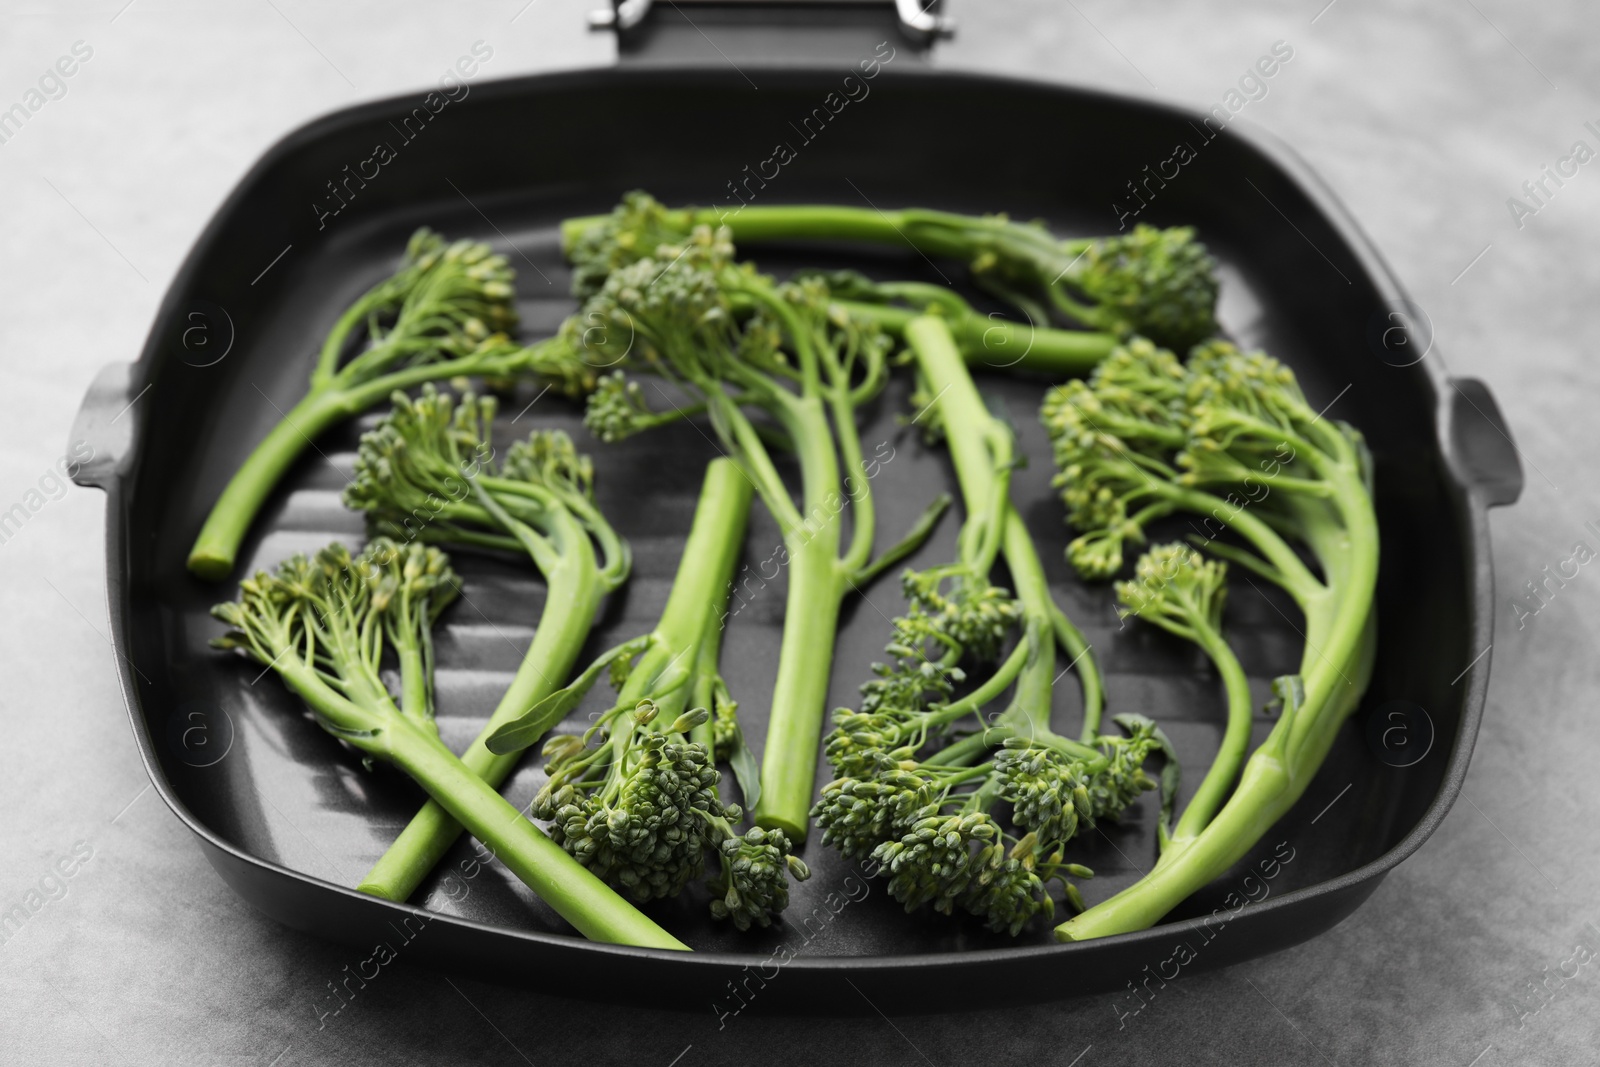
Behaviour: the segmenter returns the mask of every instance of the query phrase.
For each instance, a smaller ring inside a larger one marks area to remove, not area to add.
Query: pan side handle
[[[1450,431],[1451,462],[1488,507],[1514,504],[1522,493],[1524,478],[1520,456],[1498,404],[1486,384],[1477,378],[1451,378]]]
[[[942,0],[674,0],[604,0],[589,16],[590,27],[616,31],[619,59],[625,62],[736,66],[740,63],[829,62],[851,63],[874,54],[874,45],[895,42],[917,54],[954,32],[954,21],[941,12]]]
[[[95,376],[74,419],[66,455],[74,461],[72,481],[81,486],[108,489],[121,472],[133,440],[136,421],[134,406],[139,397],[134,392],[134,363],[117,362],[106,365]]]

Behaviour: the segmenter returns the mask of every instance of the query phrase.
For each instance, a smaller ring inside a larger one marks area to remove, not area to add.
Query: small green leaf
[[[1113,716],[1113,721],[1131,734],[1142,726],[1149,726],[1163,756],[1163,767],[1158,785],[1161,804],[1158,837],[1163,841],[1169,836],[1179,788],[1181,783],[1181,764],[1175,748],[1169,738],[1151,718],[1137,713],[1123,713]]]
[[[728,761],[744,799],[744,806],[748,809],[753,809],[759,801],[761,791],[759,762],[745,740],[741,729],[736,726],[734,733],[734,745]]]
[[[574,684],[549,695],[535,704],[520,716],[497,729],[484,743],[490,752],[497,754],[506,754],[520,751],[533,745],[553,726],[579,705],[589,687]]]
[[[1306,696],[1304,681],[1299,674],[1281,676],[1273,680],[1271,687],[1276,698],[1267,705],[1269,709],[1281,709],[1282,718],[1292,721],[1297,713],[1305,702]]]

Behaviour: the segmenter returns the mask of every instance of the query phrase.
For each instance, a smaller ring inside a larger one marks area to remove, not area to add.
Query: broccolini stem
[[[387,735],[362,746],[377,749],[419,783],[526,884],[579,931],[592,940],[643,947],[683,950],[689,948],[650,920],[563,851],[488,784],[465,767],[442,743],[403,717],[394,715],[380,731]],[[275,667],[289,687],[329,720],[350,723],[364,721],[369,715],[330,689],[308,666],[287,655]]]
[[[855,240],[886,244],[903,244],[909,241],[903,230],[905,212],[884,213],[862,208],[832,205],[779,205],[763,207],[747,207],[727,213],[714,209],[689,209],[668,214],[685,229],[700,224],[730,227],[736,244],[748,241],[803,239],[821,233],[828,240]],[[563,239],[568,242],[588,224],[600,221],[604,215],[589,219],[570,219],[563,223]],[[940,249],[939,254],[960,254],[956,251]]]
[[[1282,719],[1259,749],[1247,760],[1238,786],[1212,822],[1198,835],[1184,844],[1171,841],[1151,872],[1126,889],[1056,927],[1057,941],[1079,941],[1149,928],[1185,899],[1236,864],[1300,798],[1328,753],[1339,726],[1358,703],[1371,671],[1376,632],[1368,615],[1356,660],[1346,664],[1350,685],[1341,683],[1321,707],[1305,706],[1302,710],[1314,723],[1314,728],[1292,761],[1285,758],[1288,731],[1300,717]]]
[[[232,477],[209,514],[191,550],[186,566],[199,578],[220,582],[232,572],[240,546],[259,510],[296,459],[320,435],[339,422],[371,407],[398,390],[404,390],[423,383],[485,373],[494,367],[487,358],[472,355],[407,367],[361,384],[341,387],[335,378],[319,380],[307,395],[285,414]]]
[[[451,755],[441,743],[426,744],[426,734],[419,743],[396,744],[396,762],[434,796],[443,800],[448,811],[477,837],[491,847],[500,861],[588,939],[642,947],[685,950],[689,947],[656,925],[592,873],[578,864],[490,786]]]
[[[1327,463],[1328,477],[1334,488],[1334,503],[1343,520],[1346,551],[1339,556],[1347,562],[1337,577],[1337,604],[1329,609],[1332,617],[1325,634],[1307,624],[1307,662],[1302,663],[1302,675],[1308,692],[1314,692],[1313,686],[1343,693],[1352,689],[1356,700],[1365,688],[1366,679],[1355,679],[1339,665],[1352,660],[1351,650],[1358,648],[1372,626],[1375,614],[1370,606],[1374,597],[1378,564],[1379,538],[1375,513],[1358,460],[1351,451],[1336,462]],[[1296,716],[1288,744],[1289,757],[1299,761],[1304,747],[1316,747],[1310,740],[1317,730],[1328,728],[1311,717]],[[1311,648],[1310,641],[1317,640],[1321,647]]]
[[[699,674],[705,665],[705,644],[711,644],[710,664],[714,674],[722,620],[737,559],[742,548],[752,495],[751,481],[732,459],[716,458],[707,465],[701,494],[668,599],[652,636],[651,645],[630,674],[617,701],[627,707],[646,697],[668,668],[679,668],[692,675],[690,682],[678,687],[656,718],[664,729],[691,698],[698,700]]]
[[[1306,523],[1306,538],[1320,562],[1328,584],[1314,583],[1314,591],[1296,595],[1307,618],[1301,673],[1306,701],[1279,720],[1269,737],[1246,762],[1237,788],[1204,828],[1185,841],[1174,837],[1148,876],[1056,928],[1058,941],[1083,940],[1150,927],[1190,895],[1234,865],[1303,794],[1325,757],[1343,720],[1353,711],[1370,677],[1375,646],[1375,616],[1373,605],[1379,546],[1376,519],[1359,460],[1348,443],[1332,455],[1319,453],[1317,467],[1333,487],[1332,501],[1339,518],[1312,516]],[[1244,524],[1235,526],[1253,543],[1257,541]]]
[[[431,680],[427,676],[422,648],[403,648],[396,651],[400,669],[401,693],[400,710],[406,715],[419,723],[432,724]]]
[[[852,532],[850,542],[840,562],[846,576],[859,572],[870,563],[876,528],[876,509],[865,474],[866,467],[855,417],[857,402],[852,395],[848,374],[830,362],[831,379],[826,391],[838,441],[838,458],[843,470],[850,473],[845,487],[850,506]]]
[[[714,710],[722,636],[725,629],[725,616],[732,586],[730,581],[724,583],[706,615],[705,624],[696,654],[690,707]],[[715,728],[710,717],[692,727],[689,738],[693,742],[701,745],[716,757]]]
[[[1087,374],[1115,348],[1119,339],[1108,333],[1063,329],[1043,324],[1030,325],[973,313],[952,318],[949,324],[964,358],[974,368],[1026,372],[1050,378],[1062,378]],[[837,299],[835,303],[856,320],[877,324],[890,334],[901,335],[907,323],[924,312],[914,308]]]
[[[1006,484],[996,461],[1009,462],[1009,457],[997,457],[991,429],[996,420],[985,406],[943,319],[929,314],[910,321],[904,332],[937,403],[956,473],[970,512],[992,502],[997,488]],[[996,724],[1023,730],[1040,739],[1053,737],[1049,722],[1059,625],[1056,618],[1066,619],[1051,597],[1047,577],[1029,532],[1009,500],[1003,500],[1001,548],[1027,622],[1025,641],[1033,644],[1029,661],[1018,676],[1012,705]],[[1100,693],[1097,664],[1085,654],[1079,657],[1080,673],[1096,676],[1091,689],[1086,683],[1085,694]]]
[[[324,390],[308,394],[284,415],[231,478],[199,533],[188,558],[188,568],[199,577],[214,581],[224,579],[232,570],[240,544],[259,509],[310,441],[350,414],[339,394]]]
[[[1064,652],[1070,656],[1072,665],[1084,660],[1087,666],[1079,673],[1084,709],[1080,743],[1091,745],[1099,734],[1104,706],[1104,693],[1101,673],[1092,650],[1080,631],[1059,607],[1053,607],[1052,618],[1056,638]]]
[[[804,396],[795,400],[797,427],[793,434],[801,467],[805,516],[798,526],[786,523],[783,532],[789,563],[787,602],[777,675],[762,760],[761,795],[752,816],[759,827],[782,830],[796,844],[805,838],[815,779],[815,757],[800,759],[797,754],[814,754],[822,731],[830,671],[818,668],[831,662],[839,611],[849,570],[839,558],[842,518],[839,470],[830,427],[819,396]]]
[[[1222,679],[1227,699],[1227,719],[1222,744],[1206,775],[1173,829],[1166,848],[1170,849],[1175,844],[1181,848],[1209,824],[1231,789],[1248,752],[1253,715],[1253,706],[1247,677],[1238,659],[1221,634],[1209,625],[1194,625],[1194,639],[1213,661]]]

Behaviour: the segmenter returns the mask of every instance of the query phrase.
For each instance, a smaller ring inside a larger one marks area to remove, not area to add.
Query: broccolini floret
[[[571,331],[524,348],[505,336],[515,326],[511,267],[485,244],[466,241],[449,242],[424,228],[411,237],[401,269],[354,302],[329,332],[311,375],[308,391],[254,449],[218,498],[191,548],[187,567],[199,577],[217,581],[232,571],[240,545],[261,506],[296,459],[316,437],[340,421],[368,409],[394,392],[427,382],[471,375],[499,381],[533,374],[576,396],[592,386],[596,373],[572,355]],[[363,343],[346,357],[358,337]]]
[[[442,744],[433,720],[431,628],[460,587],[446,556],[436,548],[378,538],[356,557],[337,542],[310,559],[297,555],[272,572],[262,571],[242,583],[239,600],[216,605],[212,613],[231,628],[214,645],[239,650],[276,673],[306,704],[323,729],[370,757],[391,762],[416,780],[450,815],[491,848],[496,857],[585,936],[604,941],[657,948],[686,948],[568,856]],[[392,658],[403,677],[398,701],[387,691],[381,670]]]
[[[735,259],[726,233],[699,226],[680,245],[655,247],[649,256],[612,269],[582,311],[582,319],[604,326],[589,333],[593,364],[625,363],[626,369],[670,382],[691,396],[688,408],[671,401],[672,414],[652,412],[640,388],[624,380],[608,381],[592,400],[587,423],[609,441],[703,410],[722,447],[741,468],[781,528],[788,557],[788,603],[755,821],[798,842],[805,833],[838,615],[844,596],[910,550],[932,528],[927,520],[877,562],[870,560],[876,517],[856,422],[856,408],[883,388],[890,342],[875,325],[858,323],[832,306],[826,286],[814,280],[781,285]],[[801,473],[799,499],[783,484],[768,441],[795,453]],[[847,544],[843,535],[847,512],[852,533]],[[614,244],[628,231],[611,228]],[[638,237],[633,247],[647,247],[647,235]]]
[[[1155,782],[1143,770],[1147,758],[1166,747],[1151,723],[1130,721],[1131,736],[1102,735],[1099,671],[1084,641],[1051,600],[1041,563],[1009,499],[1010,472],[1015,462],[1010,428],[986,410],[943,321],[929,317],[909,323],[906,334],[940,411],[968,509],[957,563],[903,576],[908,612],[895,620],[890,662],[876,665],[858,710],[840,709],[824,752],[839,778],[825,786],[814,812],[825,838],[851,859],[877,859],[889,873],[889,893],[911,910],[927,904],[946,914],[959,908],[981,917],[992,929],[1017,934],[1035,914],[1053,915],[1056,881],[1073,911],[1084,905],[1073,879],[1090,877],[1090,870],[1065,858],[1069,843],[1083,828],[1114,819]],[[1084,681],[1085,721],[1080,741],[1053,732],[1050,711],[1057,644],[1073,655]],[[994,586],[988,577],[1003,554],[1018,595]],[[1010,702],[993,708],[1009,689]]]
[[[500,727],[487,743],[494,752],[513,752],[528,745],[576,704],[604,673],[618,691],[616,701],[580,735],[558,734],[545,744],[547,782],[533,800],[532,815],[550,823],[552,838],[587,868],[637,902],[679,896],[690,884],[707,879],[708,858],[716,861],[709,882],[712,915],[730,920],[740,929],[767,925],[788,903],[788,878],[808,875],[782,830],[735,830],[742,810],[720,800],[715,716],[737,772],[745,755],[731,699],[716,667],[722,621],[751,498],[750,482],[729,459],[713,460],[667,605],[654,631],[604,652],[571,684]],[[747,763],[742,783],[753,790]]]
[[[1371,494],[1371,464],[1359,432],[1309,405],[1289,368],[1262,353],[1247,353],[1218,340],[1197,347],[1186,362],[1142,339],[1114,352],[1087,382],[1069,382],[1048,395],[1041,415],[1052,437],[1068,519],[1081,531],[1067,552],[1074,566],[1087,577],[1107,577],[1120,570],[1126,545],[1143,541],[1148,524],[1175,511],[1203,517],[1203,549],[1288,591],[1305,615],[1305,649],[1299,675],[1277,680],[1284,711],[1269,737],[1245,762],[1236,788],[1227,795],[1248,711],[1248,689],[1205,608],[1208,601],[1179,604],[1175,595],[1187,587],[1195,594],[1212,584],[1204,565],[1183,560],[1183,583],[1153,595],[1146,589],[1123,587],[1124,601],[1143,603],[1150,619],[1205,645],[1229,686],[1230,725],[1223,755],[1168,841],[1155,868],[1138,883],[1057,928],[1058,938],[1072,940],[1144,928],[1238,860],[1301,795],[1330,747],[1335,731],[1360,698],[1371,672],[1378,538]],[[1216,541],[1226,530],[1245,545]],[[1297,548],[1309,549],[1315,572]]]
[[[1040,223],[1017,223],[1002,215],[970,216],[915,208],[895,211],[833,205],[748,205],[722,219],[714,209],[666,209],[643,192],[634,192],[611,215],[567,220],[563,226],[563,243],[576,266],[575,281],[581,294],[631,254],[651,254],[657,245],[675,243],[697,225],[727,225],[733,241],[743,245],[769,240],[851,240],[913,247],[928,256],[966,261],[975,282],[1019,308],[1036,327],[1050,323],[1052,311],[1080,325],[1119,337],[1141,335],[1178,348],[1198,343],[1216,333],[1214,312],[1218,291],[1215,264],[1190,227],[1157,228],[1139,223],[1128,233],[1104,237],[1057,239]],[[629,234],[627,246],[619,249],[615,233]]]
[[[490,753],[483,741],[501,726],[563,685],[590,631],[603,596],[619,587],[631,569],[631,551],[592,503],[593,466],[561,431],[535,431],[497,457],[491,439],[496,403],[468,392],[458,400],[428,384],[417,399],[396,391],[391,412],[362,437],[352,478],[343,495],[346,505],[366,513],[371,531],[398,541],[500,549],[528,557],[546,580],[546,594],[535,634],[514,677],[479,736],[462,755],[463,764],[492,785],[499,785],[515,766],[516,756]],[[363,892],[404,901],[447,851],[462,829],[435,803],[426,804],[361,882]]]

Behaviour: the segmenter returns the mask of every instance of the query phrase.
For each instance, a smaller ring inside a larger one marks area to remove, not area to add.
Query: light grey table
[[[962,29],[934,63],[1118,87],[1209,108],[1278,40],[1295,53],[1242,115],[1291,141],[1345,199],[1426,310],[1451,371],[1491,382],[1517,435],[1528,479],[1522,503],[1491,518],[1500,591],[1489,706],[1463,797],[1437,834],[1350,919],[1315,942],[1224,972],[1181,979],[1119,1031],[1111,997],[981,1014],[741,1021],[719,1032],[713,1016],[610,1009],[393,965],[339,1018],[319,1032],[312,1007],[351,954],[275,926],[226,891],[183,828],[149,791],[121,711],[104,605],[102,497],[53,478],[79,398],[99,365],[135,356],[162,293],[193,238],[241,174],[272,141],[318,113],[432,82],[477,40],[493,48],[485,77],[611,62],[612,41],[583,27],[588,0],[477,0],[463,4],[178,3],[156,0],[63,6],[9,1],[0,15],[0,110],[20,100],[62,56],[78,59],[20,131],[0,145],[0,410],[0,512],[23,500],[38,510],[0,545],[0,911],[39,891],[44,903],[0,948],[0,1061],[37,1064],[563,1063],[706,1064],[765,1062],[1144,1064],[1580,1064],[1600,1061],[1600,963],[1568,964],[1578,943],[1600,951],[1600,855],[1592,813],[1600,802],[1599,666],[1600,575],[1586,567],[1535,616],[1519,619],[1511,599],[1545,567],[1568,557],[1600,513],[1594,297],[1600,282],[1600,162],[1586,165],[1536,205],[1520,189],[1582,141],[1600,150],[1600,69],[1595,8],[1573,0],[1521,7],[1506,0],[1129,3],[955,3]],[[1539,209],[1515,218],[1508,197]]]

